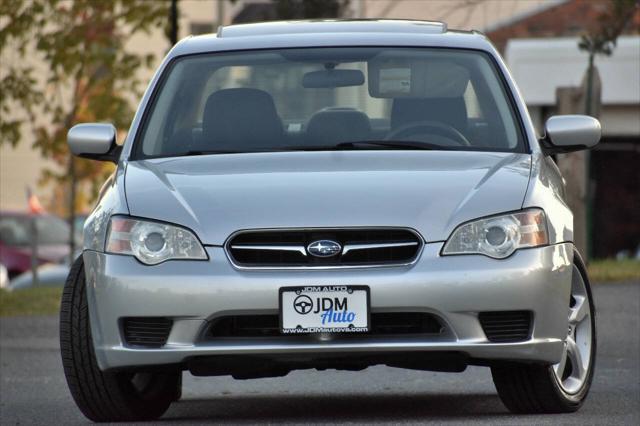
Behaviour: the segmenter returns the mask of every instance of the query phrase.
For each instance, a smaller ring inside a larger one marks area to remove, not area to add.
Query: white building
[[[556,103],[556,90],[560,87],[579,87],[588,66],[588,54],[577,49],[578,38],[538,38],[536,39],[513,39],[508,42],[505,55],[505,59],[514,77],[527,104],[534,123],[538,129],[542,129],[545,112],[550,110]],[[640,36],[620,36],[611,56],[597,55],[595,61],[602,83],[602,109],[600,117],[604,138],[617,137],[640,139]]]

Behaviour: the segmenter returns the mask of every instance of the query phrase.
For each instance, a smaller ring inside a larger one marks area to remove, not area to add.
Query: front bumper
[[[215,355],[241,355],[344,354],[393,353],[415,351],[456,351],[478,360],[515,360],[529,362],[556,363],[560,358],[566,333],[573,257],[573,246],[569,243],[518,251],[507,259],[497,260],[477,255],[440,257],[441,243],[426,244],[418,261],[412,266],[368,269],[244,271],[233,268],[221,247],[207,247],[209,261],[170,261],[154,266],[145,266],[132,257],[85,251],[84,258],[91,326],[97,360],[101,369],[183,363],[191,357]],[[321,341],[295,344],[276,338],[244,341],[240,339],[203,342],[199,339],[208,320],[225,315],[273,314],[278,312],[278,288],[285,286],[306,286],[310,285],[366,285],[371,288],[371,312],[429,312],[443,320],[448,333],[436,338],[417,340],[413,338],[369,339],[365,336],[348,342]],[[478,311],[528,310],[533,312],[533,327],[530,340],[514,343],[492,343],[488,341],[478,320]],[[159,348],[128,347],[123,340],[120,325],[120,318],[158,316],[173,318],[174,324],[166,344]]]

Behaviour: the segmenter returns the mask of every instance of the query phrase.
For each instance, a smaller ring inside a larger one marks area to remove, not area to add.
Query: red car
[[[19,212],[0,212],[0,263],[7,268],[10,279],[30,269],[32,248],[31,216],[27,213]],[[58,263],[65,260],[69,253],[69,225],[61,219],[55,216],[45,214],[36,216],[36,225],[38,240],[38,248],[37,252],[39,263]]]

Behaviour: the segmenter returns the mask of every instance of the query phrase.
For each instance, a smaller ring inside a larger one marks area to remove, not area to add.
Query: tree
[[[107,1],[85,0],[64,1],[56,0],[11,0],[0,2],[0,49],[13,49],[21,60],[2,61],[2,77],[0,81],[0,143],[16,144],[22,139],[21,126],[26,123],[35,133],[34,148],[64,167],[71,164],[66,142],[66,133],[73,124],[83,121],[110,121],[120,130],[126,130],[133,116],[132,104],[140,97],[143,88],[136,72],[140,67],[153,65],[153,54],[137,55],[126,50],[126,43],[136,33],[150,31],[166,24],[170,3],[166,1],[111,0]],[[106,169],[82,160],[76,160],[78,180],[98,185]],[[39,85],[33,74],[32,61],[22,59],[35,54],[46,63],[49,72],[45,82]],[[69,174],[49,170],[44,178],[68,182]],[[27,113],[21,115],[9,110],[16,107]],[[40,118],[37,122],[32,118],[36,109]]]
[[[592,102],[592,82],[595,56],[599,54],[608,56],[612,54],[614,48],[615,48],[618,36],[623,32],[632,21],[635,11],[640,7],[637,0],[610,0],[607,8],[600,16],[598,20],[598,25],[591,29],[582,35],[578,45],[579,49],[589,53],[587,76],[587,93],[585,101],[585,114],[591,114]]]
[[[277,18],[285,20],[292,19],[307,19],[330,18],[335,18],[342,17],[347,9],[349,4],[349,0],[271,0],[275,3]]]
[[[4,143],[14,146],[21,140],[22,132],[22,123],[26,121],[34,122],[34,107],[41,102],[43,98],[42,92],[36,88],[36,80],[33,75],[33,67],[23,61],[10,62],[7,56],[11,54],[23,57],[26,53],[33,33],[40,25],[45,6],[40,3],[27,4],[26,2],[14,0],[15,1],[0,1],[0,65],[0,144]]]
[[[172,46],[176,44],[178,40],[179,26],[179,15],[178,0],[170,0],[170,6],[169,21],[166,29],[165,34],[171,45]]]
[[[597,115],[597,109],[594,105],[600,105],[599,90],[596,99],[594,91],[594,81],[596,73],[594,61],[596,55],[610,56],[615,48],[617,39],[627,28],[632,21],[635,13],[640,6],[637,0],[610,0],[605,10],[599,17],[597,25],[588,29],[586,33],[582,35],[578,45],[579,49],[588,52],[588,62],[585,85],[584,107],[583,112],[588,115]],[[580,216],[584,216],[586,230],[576,229],[576,238],[585,241],[584,255],[587,261],[592,254],[592,226],[591,221],[592,207],[589,172],[589,152],[565,155],[569,158],[582,156],[587,169],[584,178],[584,197],[573,208],[577,221],[581,221]]]
[[[345,16],[346,12],[348,11],[350,0],[272,0],[268,3],[259,2],[251,3],[247,3],[244,7],[234,18],[233,23],[242,23],[281,20],[304,19],[339,18]],[[233,3],[237,0],[229,0]]]
[[[142,88],[137,72],[140,67],[153,65],[153,54],[139,55],[127,51],[126,44],[132,35],[166,25],[170,3],[166,1],[111,0],[107,1],[85,0],[64,1],[58,0],[3,0],[0,12],[0,41],[4,49],[15,49],[22,58],[35,55],[47,65],[48,75],[41,87],[33,76],[33,69],[20,63],[31,61],[15,61],[7,66],[7,73],[3,71],[0,86],[2,90],[0,128],[2,132],[0,143],[17,144],[21,139],[21,126],[28,122],[34,133],[33,147],[45,157],[53,159],[60,167],[56,170],[45,170],[43,177],[44,181],[54,181],[69,188],[68,213],[72,226],[78,202],[76,198],[76,185],[78,181],[89,199],[98,193],[98,187],[113,170],[113,165],[74,158],[69,152],[66,142],[66,133],[71,126],[79,122],[112,122],[118,130],[126,131],[133,116],[132,103],[141,96]],[[17,104],[26,114],[8,116],[8,108]],[[32,120],[37,111],[38,121]],[[72,230],[71,245],[74,240]]]

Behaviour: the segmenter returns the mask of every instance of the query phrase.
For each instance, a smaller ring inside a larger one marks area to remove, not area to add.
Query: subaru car
[[[551,116],[538,134],[534,128],[524,102],[499,53],[482,33],[448,30],[444,23],[417,21],[347,21],[250,23],[220,28],[217,34],[185,38],[170,50],[147,88],[124,142],[116,141],[116,129],[107,123],[77,124],[67,133],[71,152],[81,157],[118,164],[84,226],[84,246],[67,279],[61,305],[61,352],[68,386],[80,410],[93,421],[155,420],[181,395],[183,371],[199,376],[231,375],[238,380],[282,376],[299,369],[362,370],[374,365],[430,371],[461,372],[469,365],[490,367],[497,392],[508,410],[517,413],[555,413],[576,411],[584,402],[593,376],[596,352],[595,310],[585,266],[574,244],[573,219],[554,155],[594,147],[600,139],[600,123],[591,116]]]

